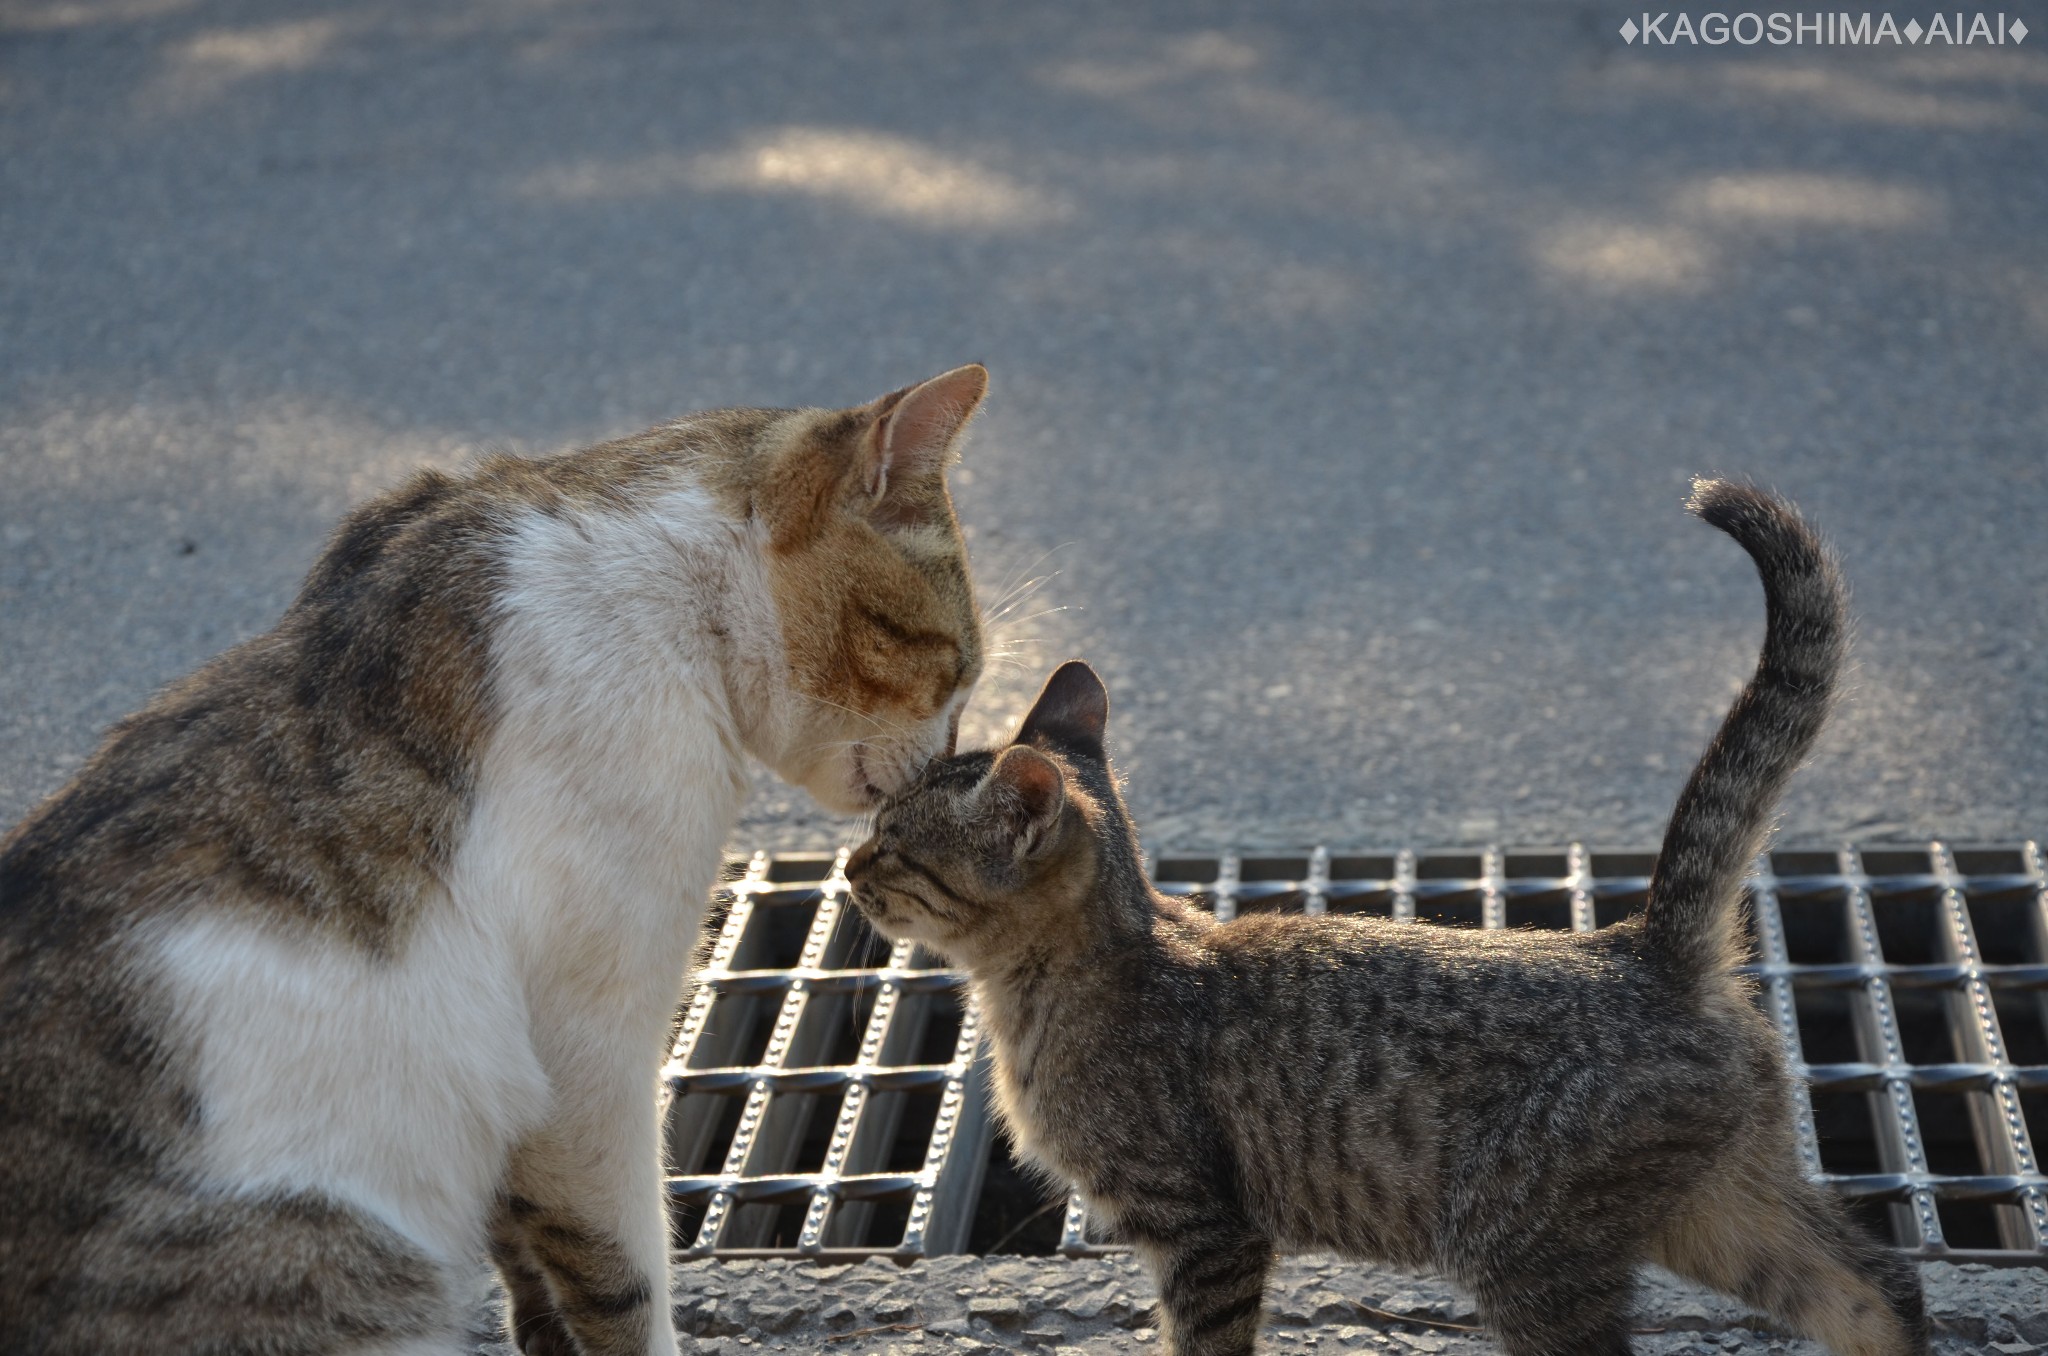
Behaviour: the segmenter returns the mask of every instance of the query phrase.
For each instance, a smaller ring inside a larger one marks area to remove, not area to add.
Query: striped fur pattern
[[[1020,1145],[1054,1183],[1069,1182],[1146,1257],[1159,1285],[1169,1348],[1178,1356],[1241,1356],[1252,1349],[1273,1250],[1318,1250],[1444,1272],[1475,1292],[1488,1323],[1513,1356],[1608,1356],[1626,1352],[1633,1275],[1649,1259],[1745,1299],[1847,1356],[1902,1356],[1927,1350],[1928,1332],[1915,1269],[1859,1229],[1800,1169],[1792,1113],[1794,1092],[1777,1035],[1730,968],[1740,872],[1762,837],[1780,785],[1818,733],[1842,654],[1844,593],[1824,548],[1788,507],[1743,486],[1701,485],[1694,507],[1749,548],[1765,579],[1772,615],[1761,664],[1681,799],[1647,914],[1592,934],[1462,931],[1368,917],[1248,915],[1227,923],[1150,888],[1104,744],[1108,697],[1084,663],[1055,672],[1011,746],[944,761],[886,806],[846,869],[859,907],[885,934],[928,944],[968,971],[994,1041],[997,1103]]]
[[[654,1081],[703,908],[754,757],[840,811],[867,809],[953,745],[959,712],[982,664],[979,618],[944,477],[987,376],[971,365],[850,410],[717,410],[580,452],[532,460],[492,457],[461,476],[426,472],[346,518],[278,627],[220,657],[117,726],[81,772],[0,841],[0,1302],[9,1350],[28,1356],[415,1354],[459,1352],[472,1271],[487,1251],[505,1275],[522,1352],[673,1354]]]
[[[1735,903],[1743,876],[1762,848],[1772,812],[1786,781],[1814,744],[1827,717],[1848,643],[1844,589],[1836,564],[1823,541],[1800,521],[1794,509],[1749,486],[1717,481],[1697,482],[1690,506],[1696,514],[1736,539],[1755,558],[1765,590],[1768,629],[1758,668],[1680,794],[1653,872],[1647,926],[1658,950],[1699,977],[1724,971],[1740,959]]]

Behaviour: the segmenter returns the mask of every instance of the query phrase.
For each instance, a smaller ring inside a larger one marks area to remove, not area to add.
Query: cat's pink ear
[[[1064,777],[1058,765],[1036,750],[1023,746],[1012,746],[998,756],[981,790],[993,812],[1014,837],[1018,856],[1029,856],[1046,843],[1065,803]]]
[[[1108,704],[1107,689],[1093,669],[1081,660],[1069,660],[1050,677],[1016,735],[1016,744],[1044,744],[1083,753],[1098,759],[1103,758]]]
[[[878,416],[862,446],[859,486],[879,515],[904,505],[905,491],[928,483],[944,470],[963,431],[979,407],[987,391],[988,373],[980,364],[967,364],[877,402]]]

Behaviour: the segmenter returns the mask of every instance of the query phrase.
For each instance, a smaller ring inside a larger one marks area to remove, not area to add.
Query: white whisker
[[[816,704],[842,711],[873,723],[890,733],[907,734],[914,732],[914,725],[888,719],[876,713],[864,711],[830,699],[806,693],[805,697]]]
[[[1021,591],[1026,596],[1061,571],[1056,570],[1018,582],[1020,576],[1025,576],[1057,552],[1076,543],[1064,542],[1049,548],[1027,563],[1013,571],[1010,578],[993,603],[984,609],[984,617],[991,621],[998,620],[1007,611],[1023,600],[1017,596]]]
[[[1019,625],[1042,617],[1069,610],[1066,605],[1060,605],[1006,621],[1004,625],[1008,626]]]

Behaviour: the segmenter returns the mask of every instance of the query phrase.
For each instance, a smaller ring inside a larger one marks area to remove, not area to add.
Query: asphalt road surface
[[[1840,543],[1861,616],[1855,692],[1784,811],[1790,837],[2009,839],[2048,830],[2048,10],[2021,47],[1628,46],[1620,8],[1586,4],[1128,3],[195,3],[190,0],[9,0],[0,7],[0,820],[16,819],[153,688],[275,619],[342,509],[421,463],[455,465],[479,447],[555,450],[709,405],[850,403],[973,359],[995,379],[957,487],[981,579],[1013,658],[989,674],[968,735],[999,731],[1057,660],[1085,654],[1111,682],[1114,737],[1153,844],[1652,843],[1683,776],[1754,657],[1762,600],[1741,552],[1679,511],[1691,474],[1744,473],[1791,493]],[[834,841],[848,826],[764,783],[738,841],[790,846]]]

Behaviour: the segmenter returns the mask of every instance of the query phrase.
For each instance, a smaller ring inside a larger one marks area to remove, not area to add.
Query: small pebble
[[[968,1307],[971,1316],[984,1319],[999,1326],[1009,1326],[1020,1322],[1023,1316],[1022,1306],[1012,1297],[983,1297],[971,1300]]]

